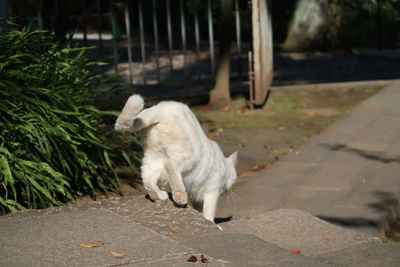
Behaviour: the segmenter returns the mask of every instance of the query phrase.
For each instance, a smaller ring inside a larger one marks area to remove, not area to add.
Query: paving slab
[[[248,218],[243,218],[222,224],[225,233],[228,232],[242,233],[254,235],[266,241],[288,250],[293,249],[300,250],[302,255],[310,256],[314,256],[355,246],[365,243],[381,243],[378,238],[370,236],[351,230],[342,228],[324,221],[304,211],[296,209],[279,209],[255,215]]]
[[[323,266],[330,266],[317,260],[300,255],[294,254],[273,244],[259,238],[253,235],[236,233],[223,233],[225,234],[206,236],[202,236],[185,241],[185,244],[199,251],[203,251],[218,260],[226,263],[230,266],[296,266],[300,267]]]
[[[172,262],[177,266],[189,266],[185,259],[192,255],[201,255],[197,251],[169,238],[154,232],[133,221],[129,221],[106,209],[90,209],[56,213],[39,216],[28,216],[17,218],[5,217],[0,218],[0,266],[120,266],[127,265],[154,266]],[[81,246],[87,242],[99,242],[105,243],[99,247],[87,248]],[[110,256],[111,251],[125,255],[121,258]],[[210,264],[217,266],[223,265],[214,261],[213,258],[209,256]]]
[[[62,207],[53,207],[46,209],[21,211],[8,214],[0,218],[15,218],[40,217],[72,211],[100,210],[108,210],[125,219],[139,224],[150,230],[179,241],[192,236],[208,234],[215,234],[220,232],[216,225],[203,218],[200,213],[189,206],[183,208],[175,206],[171,200],[153,202],[149,200],[144,196],[135,196],[133,197],[117,197],[96,201],[92,201],[75,205],[71,205]]]
[[[385,243],[380,245],[374,244],[368,243],[370,244],[363,244],[343,251],[339,251],[316,257],[316,259],[328,264],[335,266],[369,267],[383,266],[388,267],[398,267],[400,263],[400,243]]]

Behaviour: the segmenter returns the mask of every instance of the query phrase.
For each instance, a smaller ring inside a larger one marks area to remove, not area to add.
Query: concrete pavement
[[[270,210],[282,208],[295,208],[305,210],[318,217],[335,224],[371,235],[383,236],[388,219],[396,217],[400,214],[399,204],[400,194],[400,104],[400,82],[389,86],[357,107],[345,118],[336,122],[323,133],[296,150],[300,152],[290,154],[283,157],[273,165],[263,170],[245,185],[234,192],[236,203],[231,212],[234,218],[241,218],[250,216]],[[233,205],[228,197],[220,203],[220,210],[224,210],[224,214]]]
[[[191,266],[195,265],[228,266],[373,266],[381,265],[394,266],[400,265],[400,243],[383,243],[380,239],[390,220],[399,216],[400,167],[400,84],[393,84],[361,104],[347,117],[337,122],[323,133],[299,149],[300,153],[287,155],[270,167],[262,171],[244,186],[235,191],[236,207],[231,213],[233,221],[221,224],[222,232],[213,224],[207,221],[197,212],[191,208],[176,208],[171,201],[159,202],[150,202],[142,196],[109,199],[70,206],[11,213],[0,217],[0,266]],[[99,241],[100,247],[85,248],[81,245]],[[227,199],[220,202],[220,210],[230,203]],[[193,255],[198,259],[195,263],[186,260]],[[208,262],[200,262],[201,255],[206,258]]]

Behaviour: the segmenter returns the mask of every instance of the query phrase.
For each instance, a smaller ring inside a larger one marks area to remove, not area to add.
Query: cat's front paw
[[[174,191],[173,193],[172,191],[172,196],[174,201],[178,204],[180,205],[184,205],[187,204],[188,199],[186,191]]]
[[[162,201],[169,199],[168,193],[164,191],[161,191],[157,193],[158,195],[159,200],[163,200]]]
[[[148,191],[148,194],[151,200],[154,201],[163,201],[168,199],[169,198],[168,193],[164,191],[156,192],[152,191]]]

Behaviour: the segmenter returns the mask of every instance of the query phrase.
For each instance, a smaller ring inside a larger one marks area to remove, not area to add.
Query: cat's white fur
[[[168,194],[158,188],[158,182],[170,184],[174,201],[179,204],[186,204],[189,199],[198,210],[202,210],[204,218],[214,221],[218,198],[221,194],[230,189],[237,177],[235,168],[237,152],[226,158],[217,144],[206,136],[195,116],[185,104],[171,101],[164,101],[155,106],[142,110],[144,105],[143,100],[139,95],[132,95],[126,103],[115,124],[115,131],[130,132],[143,130],[144,156],[141,168],[141,173],[144,186],[152,199],[167,200]]]

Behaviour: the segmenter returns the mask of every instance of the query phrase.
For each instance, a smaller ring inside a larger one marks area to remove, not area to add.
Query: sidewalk
[[[191,266],[195,265],[224,266],[371,266],[398,266],[400,262],[400,243],[384,243],[378,238],[382,236],[389,219],[399,215],[400,176],[400,84],[393,84],[361,104],[346,118],[337,122],[322,134],[300,148],[301,155],[292,154],[281,158],[278,162],[261,172],[248,183],[232,193],[238,201],[234,210],[229,198],[222,199],[219,209],[234,216],[232,221],[220,224],[225,231],[220,230],[191,208],[176,208],[171,201],[159,202],[150,202],[142,196],[107,199],[78,205],[12,213],[0,217],[0,266]],[[100,247],[84,248],[84,243],[101,241]],[[195,263],[186,260],[193,255],[198,259]],[[201,254],[208,262],[200,262]]]
[[[307,211],[316,216],[332,223],[372,235],[382,236],[385,226],[386,219],[391,215],[399,215],[400,179],[400,82],[389,86],[357,107],[345,118],[335,123],[323,133],[298,149],[301,155],[291,154],[283,157],[273,165],[262,171],[245,185],[234,192],[236,202],[234,208],[229,197],[220,202],[220,210],[231,210],[234,219],[251,216],[266,211],[281,208],[297,208]]]

